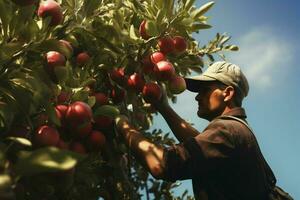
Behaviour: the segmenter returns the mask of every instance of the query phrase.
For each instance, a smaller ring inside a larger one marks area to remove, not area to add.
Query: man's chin
[[[211,121],[212,119],[212,117],[208,115],[203,112],[202,113],[199,109],[197,112],[198,117],[206,120]]]

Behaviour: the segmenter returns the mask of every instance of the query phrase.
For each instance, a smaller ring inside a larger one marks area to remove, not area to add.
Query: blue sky
[[[249,95],[244,102],[244,106],[248,115],[248,120],[255,132],[262,151],[275,174],[277,178],[277,183],[294,197],[294,199],[300,199],[300,192],[298,184],[300,183],[300,175],[299,171],[300,165],[300,104],[298,103],[300,98],[300,68],[298,51],[300,52],[300,0],[250,0],[245,1],[235,0],[216,0],[214,7],[205,15],[211,18],[207,21],[214,27],[212,29],[203,31],[194,37],[203,44],[214,37],[217,32],[221,33],[225,32],[232,36],[231,43],[240,46],[240,51],[227,54],[228,61],[240,65],[242,69],[248,78],[250,85],[250,91]],[[198,118],[196,114],[197,106],[194,100],[195,94],[188,91],[178,95],[178,102],[172,106],[183,118],[193,123],[199,131],[203,130],[208,122]],[[154,123],[153,128],[162,128],[166,133],[170,131],[161,116],[156,116]],[[179,193],[187,188],[192,191],[190,181],[184,181],[177,192]],[[197,7],[207,2],[197,0]]]

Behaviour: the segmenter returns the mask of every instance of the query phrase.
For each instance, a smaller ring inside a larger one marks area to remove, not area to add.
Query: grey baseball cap
[[[218,61],[209,66],[206,71],[201,74],[202,75],[186,78],[185,78],[187,89],[193,92],[198,92],[203,84],[204,83],[210,81],[219,81],[224,84],[230,86],[232,86],[240,91],[243,96],[245,97],[248,95],[249,87],[248,81],[238,65],[222,61]]]

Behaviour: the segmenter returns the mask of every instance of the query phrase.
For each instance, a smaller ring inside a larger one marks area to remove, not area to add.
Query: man
[[[214,62],[202,75],[190,78],[186,78],[187,90],[198,93],[195,99],[198,103],[198,109],[197,113],[199,117],[206,119],[211,122],[202,133],[195,129],[188,123],[178,116],[176,113],[169,105],[165,96],[158,102],[153,102],[153,104],[167,122],[172,131],[180,143],[171,147],[167,148],[154,144],[149,141],[129,124],[127,120],[123,117],[116,119],[117,130],[122,134],[130,149],[134,152],[136,156],[155,178],[171,181],[187,179],[192,179],[195,198],[203,200],[263,200],[267,199],[270,186],[275,184],[275,179],[271,170],[261,154],[258,144],[254,135],[248,127],[246,120],[246,115],[245,110],[241,107],[243,99],[248,95],[249,88],[247,80],[240,68],[236,65],[225,62]]]

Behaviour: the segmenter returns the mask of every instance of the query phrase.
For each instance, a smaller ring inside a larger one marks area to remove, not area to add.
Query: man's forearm
[[[164,166],[163,161],[163,147],[162,147],[151,142],[135,129],[127,122],[122,122],[122,123],[119,127],[119,132],[123,137],[126,143],[130,149],[134,154],[138,160],[142,163],[153,176],[157,178],[161,178],[163,171]]]
[[[187,138],[194,137],[200,133],[187,122],[183,119],[169,106],[164,106],[159,108],[159,111],[166,121],[177,139],[181,142],[185,141]]]

